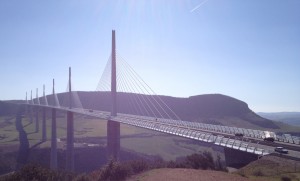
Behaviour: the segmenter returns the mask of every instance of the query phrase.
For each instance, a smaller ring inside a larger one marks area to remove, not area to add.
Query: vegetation
[[[31,180],[42,181],[46,180],[50,181],[63,180],[76,180],[74,181],[83,180],[89,181],[98,180],[108,180],[112,181],[121,180],[125,180],[129,176],[137,174],[151,169],[160,168],[185,168],[219,170],[226,170],[223,168],[219,167],[219,164],[213,160],[211,155],[208,151],[203,153],[200,153],[191,155],[180,161],[171,161],[167,162],[160,159],[150,161],[142,160],[138,160],[122,162],[111,160],[104,166],[100,170],[94,171],[88,174],[78,174],[61,171],[55,171],[35,165],[27,165],[22,168],[18,171],[6,176],[2,177],[0,180],[8,180],[6,181],[15,180]]]
[[[15,180],[24,181],[29,181],[33,180],[38,181],[43,181],[47,180],[51,181],[68,180],[74,180],[76,177],[76,175],[72,173],[57,171],[55,171],[35,165],[27,165],[23,167],[20,170],[5,176],[1,177],[0,180],[7,181],[17,181]]]
[[[135,154],[144,155],[148,155],[151,157],[159,155],[161,157],[165,160],[174,160],[179,157],[183,157],[201,150],[206,150],[213,153],[215,151],[198,141],[191,140],[153,131],[122,124],[121,127],[121,146],[123,150],[130,152],[135,152]],[[84,119],[80,119],[80,117],[75,116],[75,143],[90,143],[97,144],[101,147],[106,147],[106,121],[97,119],[92,119],[88,118]],[[20,143],[18,131],[16,129],[15,125],[16,117],[15,116],[10,116],[0,117],[0,123],[4,126],[0,128],[0,132],[5,134],[7,138],[0,140],[1,148],[7,152],[15,153],[18,148]],[[40,142],[42,136],[41,129],[42,124],[40,124],[40,131],[36,134],[34,121],[31,123],[29,114],[22,118],[22,122],[25,133],[26,132],[30,147],[39,142]],[[47,141],[40,145],[39,144],[39,149],[30,150],[29,162],[45,160],[45,159],[49,160],[49,151],[47,151],[51,145],[51,141]],[[62,142],[58,142],[58,148],[63,150],[64,139],[66,136],[66,122],[64,117],[57,118],[57,132],[58,136]],[[51,136],[51,119],[47,118],[47,134],[48,140]],[[103,152],[98,150],[94,153],[105,158],[103,151]],[[39,157],[38,159],[33,158],[31,155],[39,156],[37,155],[43,155],[43,159]],[[17,149],[12,150],[8,147],[14,147]],[[16,158],[12,158],[12,161],[16,162]],[[47,112],[47,116],[51,116],[51,114]],[[128,157],[127,153],[122,157]],[[219,150],[217,154],[222,154]],[[78,154],[80,159],[82,154]],[[86,158],[84,159],[91,160],[90,158]],[[16,163],[12,166],[15,168]],[[45,154],[41,152],[45,150]],[[214,159],[217,155],[213,155]],[[46,150],[41,149],[46,147]],[[103,159],[99,158],[98,161]],[[137,158],[129,157],[133,159]]]
[[[252,178],[250,177],[254,177],[265,178],[269,180],[300,180],[300,162],[298,161],[290,160],[274,156],[265,156],[260,159],[256,161],[252,162],[246,166],[238,170],[236,173],[242,176]]]
[[[154,156],[158,155],[162,156],[165,160],[177,160],[175,161],[164,161],[158,158],[151,161],[148,159],[141,159],[134,161],[130,161],[122,160],[122,162],[111,161],[101,169],[92,173],[79,175],[72,173],[51,171],[46,168],[49,164],[49,141],[41,145],[39,149],[30,150],[31,153],[29,159],[31,163],[40,164],[43,166],[29,165],[5,178],[14,180],[22,177],[27,172],[36,178],[24,177],[33,180],[38,180],[46,178],[54,180],[121,180],[127,177],[150,169],[159,168],[187,168],[217,170],[224,170],[220,156],[205,152],[198,154],[192,154],[205,147],[199,142],[152,131],[130,126],[122,125],[121,134],[123,153],[123,157],[128,157],[128,160],[138,158],[128,154],[132,149],[139,153],[133,153],[141,155],[141,153]],[[19,114],[17,118],[22,118],[22,121],[16,121],[16,108],[11,113],[7,113],[0,117],[0,142],[3,146],[0,150],[0,174],[9,172],[15,170],[17,160],[22,163],[26,163],[23,152],[27,153],[28,147],[40,141],[41,137],[41,131],[35,134],[35,124],[30,120],[29,115],[24,116]],[[76,170],[78,173],[87,172],[100,167],[105,162],[106,128],[106,121],[88,118],[83,120],[80,116],[75,116],[75,131],[76,143],[92,143],[99,144],[101,148],[94,149],[86,148],[76,148],[75,153],[75,162],[77,166]],[[256,124],[256,121],[265,122],[248,109],[246,104],[242,102],[226,96],[218,95],[215,101],[234,101],[230,104],[237,104],[234,106],[243,105],[239,112],[235,115],[230,114],[232,110],[228,110],[219,115],[214,118],[202,119],[209,121],[206,123],[225,124],[234,125],[238,122],[240,127],[253,127],[258,128],[265,123],[260,123]],[[267,177],[274,176],[273,172],[277,170],[277,177],[283,180],[293,179],[294,178],[299,179],[300,175],[293,173],[293,170],[285,171],[288,167],[278,167],[273,163],[268,166],[264,167],[255,166],[250,172],[247,168],[237,173],[246,177]],[[64,113],[58,113],[57,124],[58,137],[62,138],[66,136],[66,123]],[[65,153],[61,148],[58,154],[60,171],[65,167]],[[20,153],[18,159],[16,150],[9,152],[10,145],[19,145],[19,141],[21,146]],[[49,139],[51,132],[51,121],[48,117],[47,124],[47,134]],[[197,96],[188,99],[198,105],[197,101],[205,97],[200,98]],[[164,99],[171,101],[180,100],[176,98],[164,97]],[[297,164],[291,167],[296,169],[300,168]],[[87,164],[82,164],[82,160],[85,160]],[[210,111],[210,117],[215,114]],[[124,150],[131,150],[128,152],[124,154]],[[187,153],[192,155],[184,157]],[[95,161],[101,160],[101,164]],[[90,155],[95,155],[91,159]],[[283,171],[278,174],[278,170]],[[49,111],[46,115],[50,116]],[[27,135],[28,140],[24,139]],[[200,116],[195,113],[196,117]]]

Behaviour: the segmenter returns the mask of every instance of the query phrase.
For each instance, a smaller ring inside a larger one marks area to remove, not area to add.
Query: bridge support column
[[[74,122],[73,117],[74,119],[73,112],[69,111],[67,111],[67,142],[66,159],[66,170],[70,171],[74,171]],[[69,109],[72,109],[72,100],[71,83],[71,67],[69,67]]]
[[[33,106],[29,106],[29,112],[30,122],[33,123]]]
[[[54,170],[58,169],[57,168],[57,138],[56,121],[56,109],[54,108],[52,108],[52,117],[51,134],[51,147],[50,164],[50,168]],[[53,78],[53,99],[54,105],[57,105],[55,97],[54,80]]]
[[[35,115],[36,117],[35,122],[36,120],[35,124],[36,122],[35,127],[35,131],[36,133],[39,132],[39,109],[37,106],[35,110],[36,111],[36,115]]]
[[[54,170],[58,169],[57,168],[57,141],[56,124],[56,109],[54,108],[52,108],[52,119],[51,136],[51,153],[50,168]]]
[[[42,109],[42,120],[43,118],[42,127],[42,141],[46,141],[47,140],[47,136],[46,121],[46,109],[44,106]]]
[[[259,157],[259,156],[253,153],[251,153],[243,151],[230,148],[224,147],[224,149],[226,165],[227,166],[235,168],[240,168],[248,164],[253,161],[257,160]]]
[[[67,142],[66,159],[66,170],[70,171],[74,171],[74,129],[73,116],[73,112],[68,111],[67,114]]]
[[[109,159],[113,159],[117,160],[119,159],[120,145],[120,123],[114,121],[108,120],[107,125],[107,143],[108,157]]]
[[[30,122],[33,123],[33,106],[31,106],[29,107],[30,115]],[[32,89],[31,91],[31,99],[30,103],[33,104],[32,95]]]
[[[42,124],[42,141],[46,141],[47,140],[47,136],[46,121],[46,109],[44,106],[42,109],[42,121],[43,119]],[[43,91],[44,105],[48,105],[46,96],[45,95],[45,85],[43,85]]]

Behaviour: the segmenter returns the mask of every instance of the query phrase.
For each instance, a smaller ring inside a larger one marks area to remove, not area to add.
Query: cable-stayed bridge
[[[300,155],[300,141],[299,137],[287,135],[282,136],[266,130],[257,130],[200,123],[183,120],[150,88],[124,59],[116,53],[115,30],[112,33],[112,52],[100,80],[96,90],[101,94],[102,100],[97,100],[90,104],[100,104],[97,106],[93,105],[84,105],[81,101],[78,92],[72,90],[71,77],[71,68],[69,68],[69,79],[66,96],[61,96],[55,93],[55,85],[53,79],[53,84],[52,95],[45,96],[45,86],[43,86],[43,97],[38,97],[38,90],[36,90],[36,98],[32,98],[32,90],[30,99],[27,99],[27,92],[25,105],[29,107],[29,111],[36,110],[36,131],[39,131],[38,113],[41,109],[43,113],[42,132],[42,140],[46,140],[46,123],[45,109],[52,109],[51,150],[51,168],[57,168],[57,153],[56,116],[56,111],[59,110],[67,112],[67,164],[66,168],[69,170],[74,170],[74,113],[85,115],[107,120],[107,145],[109,153],[113,158],[118,158],[120,147],[120,123],[170,134],[201,141],[246,153],[262,156],[267,155],[273,152],[275,147],[279,145],[287,145],[291,150],[289,151]],[[269,143],[262,140],[267,137],[272,137],[276,139],[274,143]],[[243,134],[243,138],[234,136],[237,134]],[[117,104],[126,104],[122,108]],[[106,109],[108,104],[111,109]],[[117,96],[123,94],[127,96]],[[96,107],[100,109],[90,109]],[[117,100],[120,98],[124,100]]]

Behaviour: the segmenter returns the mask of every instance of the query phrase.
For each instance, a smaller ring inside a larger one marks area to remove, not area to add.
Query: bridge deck
[[[221,126],[192,122],[185,121],[151,117],[117,113],[117,116],[112,117],[110,112],[94,110],[89,110],[80,108],[76,108],[70,109],[66,107],[58,107],[46,105],[33,105],[38,106],[59,109],[57,110],[69,111],[80,114],[94,117],[106,120],[111,120],[122,123],[142,128],[149,129],[170,134],[210,143],[230,148],[252,153],[259,155],[266,155],[274,152],[274,147],[283,145],[277,141],[271,145],[267,142],[263,141],[263,131],[229,127],[225,126]],[[290,145],[288,141],[284,144],[289,144],[289,155],[293,157],[300,158],[300,145],[296,142],[292,142],[295,143]],[[244,137],[240,138],[233,135],[238,132],[244,133]]]

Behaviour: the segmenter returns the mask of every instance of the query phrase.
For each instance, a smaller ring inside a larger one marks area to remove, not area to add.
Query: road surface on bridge
[[[233,134],[198,128],[194,127],[192,122],[185,121],[151,117],[145,116],[139,116],[135,115],[118,113],[117,116],[111,116],[111,113],[106,111],[93,110],[89,109],[75,108],[70,109],[66,107],[60,107],[45,105],[33,105],[43,107],[52,108],[65,111],[69,111],[87,116],[91,116],[105,120],[110,120],[142,128],[148,129],[165,133],[179,136],[210,143],[221,146],[248,152],[254,153],[258,155],[266,155],[274,152],[275,147],[285,145],[289,147],[287,155],[291,157],[296,159],[300,159],[300,145],[291,144],[279,142],[275,142],[271,144],[265,141],[260,138],[250,137],[244,136],[243,138],[237,137]]]

